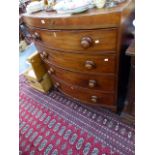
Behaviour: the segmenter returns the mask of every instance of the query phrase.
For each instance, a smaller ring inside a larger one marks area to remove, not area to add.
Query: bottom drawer
[[[74,85],[69,85],[65,83],[62,81],[58,81],[58,79],[54,79],[54,78],[52,79],[55,85],[55,87],[57,87],[59,91],[63,92],[64,94],[68,95],[73,98],[77,99],[82,102],[89,104],[96,105],[104,106],[105,107],[113,108],[117,107],[115,105],[115,94],[113,93],[104,93],[100,91],[92,91],[92,90],[79,87],[73,86]]]

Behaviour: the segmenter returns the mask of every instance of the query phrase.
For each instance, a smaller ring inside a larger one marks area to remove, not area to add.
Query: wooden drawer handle
[[[86,61],[85,64],[85,68],[90,69],[88,70],[95,68],[95,63],[92,61]]]
[[[51,67],[48,71],[49,74],[51,74],[55,73],[55,70]]]
[[[89,80],[89,84],[87,85],[91,88],[94,88],[95,87],[97,83],[96,80]]]
[[[55,88],[60,88],[60,83],[58,82],[57,81],[54,85]]]
[[[98,97],[96,96],[91,96],[91,100],[92,102],[97,103],[98,99]]]
[[[93,42],[92,38],[88,37],[83,37],[81,40],[81,45],[84,49],[88,48],[92,46]]]
[[[33,35],[32,33],[32,38],[35,40],[41,40],[41,37],[40,36],[36,31]]]
[[[44,51],[40,54],[41,58],[46,59],[44,58],[48,58],[48,54]]]

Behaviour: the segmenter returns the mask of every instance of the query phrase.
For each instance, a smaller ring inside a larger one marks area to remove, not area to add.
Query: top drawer
[[[35,41],[39,42],[53,49],[65,51],[77,52],[82,51],[86,52],[103,51],[116,51],[117,29],[113,28],[114,29],[106,29],[86,30],[61,30],[52,30],[36,29],[32,28],[34,29],[30,29],[31,33],[35,39]]]

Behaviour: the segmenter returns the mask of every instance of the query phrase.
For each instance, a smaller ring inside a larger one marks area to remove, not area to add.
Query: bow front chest
[[[119,67],[120,55],[124,38],[125,38],[130,15],[133,9],[131,0],[126,0],[125,2],[120,4],[116,7],[107,9],[91,9],[83,13],[73,15],[67,14],[61,15],[54,12],[45,12],[43,11],[32,14],[24,14],[23,19],[29,31],[29,37],[33,38],[33,40],[41,57],[45,64],[48,72],[52,79],[56,88],[65,94],[84,103],[94,105],[99,105],[116,110],[118,91]]]

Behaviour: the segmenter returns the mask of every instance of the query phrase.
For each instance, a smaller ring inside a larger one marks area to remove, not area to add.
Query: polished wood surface
[[[117,30],[115,29],[107,29],[87,30],[74,30],[70,31],[64,30],[51,30],[37,29],[32,28],[28,30],[31,32],[31,33],[34,39],[34,41],[40,42],[46,46],[51,48],[54,49],[64,51],[83,51],[83,53],[87,52],[104,51],[102,50],[109,51],[116,51]]]
[[[107,92],[111,91],[111,92],[115,91],[115,76],[111,75],[105,75],[99,76],[95,74],[89,75],[81,72],[80,74],[76,72],[66,71],[68,70],[61,69],[52,65],[47,65],[47,69],[49,70],[53,70],[50,75],[53,77],[56,77],[62,80],[67,82],[65,83],[70,83],[70,84],[79,86],[84,88],[88,88],[94,90],[106,91]]]
[[[126,0],[126,1],[113,8],[105,9],[91,9],[86,12],[74,15],[61,15],[54,12],[46,12],[42,11],[34,14],[23,14],[23,20],[26,24],[31,37],[33,39],[42,59],[46,65],[48,74],[50,75],[54,82],[55,88],[68,95],[84,103],[91,104],[96,106],[98,105],[110,108],[116,110],[117,106],[119,70],[120,55],[123,51],[122,47],[127,34],[127,27],[130,23],[130,16],[134,8],[133,5],[132,0]]]
[[[25,23],[30,26],[35,27],[47,29],[93,29],[104,28],[109,27],[107,28],[115,27],[119,27],[122,21],[121,22],[122,17],[121,17],[123,10],[125,13],[124,17],[125,16],[133,10],[133,5],[131,5],[132,0],[126,0],[126,1],[113,8],[95,9],[97,8],[91,9],[83,13],[72,15],[68,14],[62,15],[64,14],[58,14],[55,12],[46,12],[44,11],[38,12],[34,14],[27,14],[27,13],[23,15],[23,19]]]
[[[100,105],[108,107],[114,108],[114,97],[113,93],[106,93],[92,90],[84,88],[78,87],[77,87],[74,85],[64,83],[64,82],[54,78],[52,78],[55,83],[55,84],[60,85],[57,88],[64,93],[72,97],[74,96],[74,97],[80,101],[84,101],[82,102],[89,104]]]
[[[74,53],[66,52],[62,52],[54,50],[40,46],[37,43],[37,48],[39,53],[41,54],[42,60],[48,62],[49,64],[53,64],[56,66],[73,71],[77,71],[84,72],[90,74],[94,73],[97,74],[106,74],[104,73],[115,74],[116,72],[116,55],[114,54],[101,54],[97,55],[93,53],[91,54],[83,54],[79,53],[75,55]],[[46,56],[47,55],[49,56]]]

